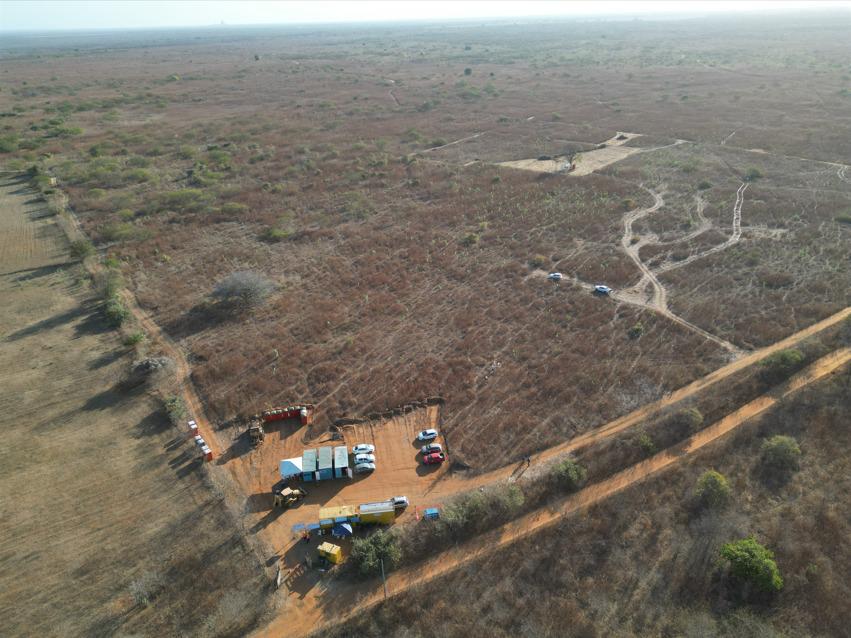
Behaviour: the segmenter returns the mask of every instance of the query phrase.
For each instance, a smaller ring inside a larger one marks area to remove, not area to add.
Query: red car
[[[430,454],[424,455],[423,460],[423,464],[439,464],[445,461],[446,457],[445,453],[441,452],[435,452]]]

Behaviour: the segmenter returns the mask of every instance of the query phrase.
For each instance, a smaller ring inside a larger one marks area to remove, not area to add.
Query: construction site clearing
[[[326,568],[344,560],[349,554],[352,534],[357,535],[364,525],[382,525],[425,518],[425,510],[433,511],[440,503],[437,497],[449,471],[449,463],[425,464],[418,433],[427,429],[440,430],[441,400],[423,401],[358,422],[336,425],[315,439],[308,439],[306,426],[314,420],[316,407],[308,404],[264,412],[253,419],[235,442],[215,460],[229,469],[246,495],[247,528],[258,535],[280,558],[278,566],[281,572],[298,579],[298,583],[285,582],[291,594],[297,595],[315,584],[322,573],[305,566]],[[374,445],[375,469],[367,473],[352,472],[349,453],[356,445]],[[341,553],[328,553],[321,559],[317,548],[333,533]],[[446,449],[446,442],[441,434],[433,441]]]

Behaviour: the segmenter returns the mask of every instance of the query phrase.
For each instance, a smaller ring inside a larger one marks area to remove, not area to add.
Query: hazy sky
[[[695,14],[811,8],[851,8],[851,1],[709,1],[698,0],[676,1],[554,1],[447,0],[426,2],[417,0],[351,1],[217,1],[209,0],[179,1],[129,0],[75,1],[0,0],[0,30],[37,30],[153,27],[255,24],[457,19],[494,17],[671,14]]]

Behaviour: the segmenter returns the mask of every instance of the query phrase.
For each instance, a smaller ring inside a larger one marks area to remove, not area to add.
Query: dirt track
[[[705,447],[810,384],[838,370],[851,361],[851,348],[845,347],[821,358],[778,387],[745,405],[686,440],[600,482],[562,499],[557,505],[539,509],[475,539],[432,558],[426,563],[392,573],[387,579],[388,594],[392,596],[429,582],[471,561],[491,553],[522,538],[535,533],[560,521],[564,516],[574,513],[632,486]],[[291,613],[280,615],[259,634],[267,636],[302,636],[317,630],[322,625],[340,622],[381,602],[383,598],[380,582],[373,582],[370,593],[363,595],[368,585],[332,581],[322,592],[309,591],[306,598],[314,598],[313,605],[306,601]],[[334,615],[330,620],[325,614]]]
[[[651,309],[711,341],[737,356],[742,355],[742,350],[733,344],[716,336],[675,314],[668,308],[667,291],[654,272],[643,261],[639,255],[640,248],[651,242],[645,241],[632,242],[634,235],[632,229],[634,222],[661,208],[664,204],[664,192],[657,192],[646,189],[654,198],[654,202],[651,206],[635,209],[626,213],[623,219],[624,232],[621,238],[621,247],[643,274],[637,285],[622,291],[616,291],[611,295],[617,300]],[[741,234],[741,208],[744,188],[740,187],[734,209],[734,233],[730,240],[721,245],[685,260],[692,261],[707,254],[720,251],[738,241]],[[653,291],[650,299],[646,300],[645,291],[648,284],[652,286]],[[676,265],[686,265],[685,262]]]

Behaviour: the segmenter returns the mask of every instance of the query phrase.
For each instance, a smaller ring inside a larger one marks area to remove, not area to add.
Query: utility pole
[[[381,560],[380,558],[381,572],[382,579],[383,585],[384,597],[385,601],[387,597],[387,592],[385,575],[383,557]]]

